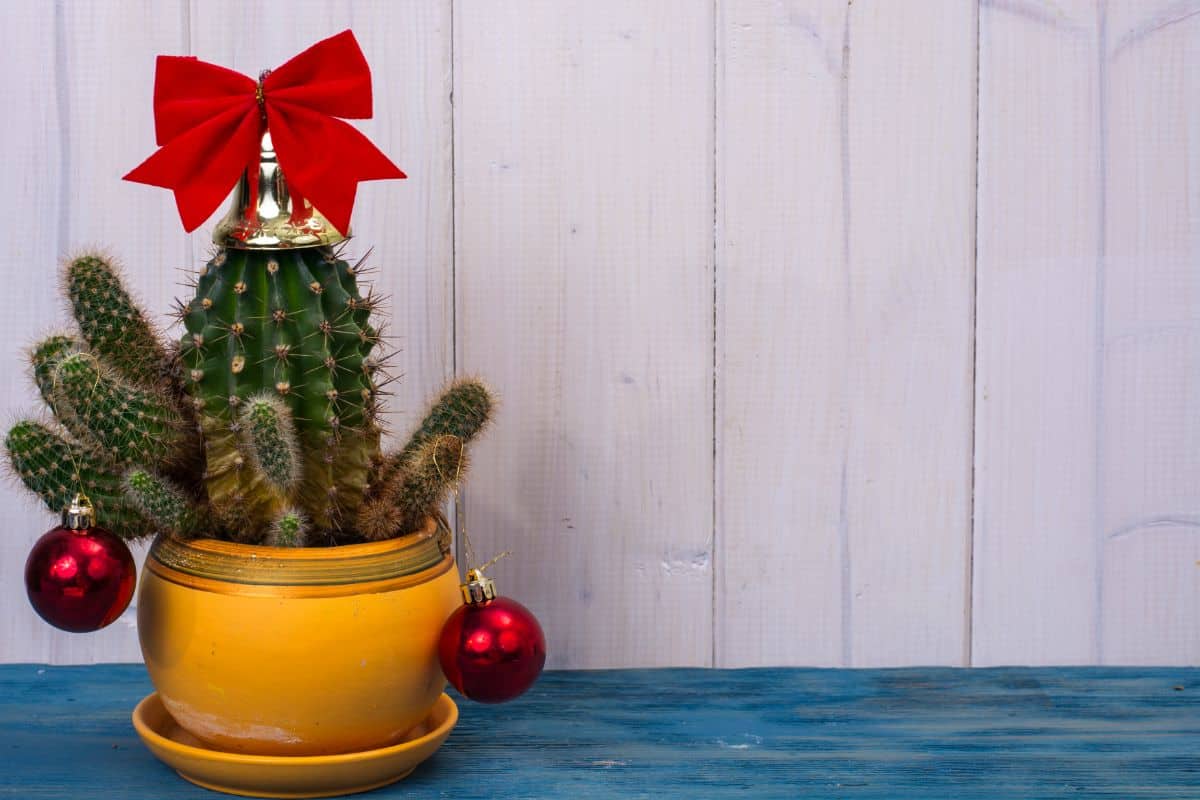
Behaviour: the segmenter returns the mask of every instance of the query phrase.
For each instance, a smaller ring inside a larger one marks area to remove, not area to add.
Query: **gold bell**
[[[272,250],[329,245],[348,239],[350,231],[340,232],[315,208],[305,201],[302,208],[295,208],[273,147],[270,132],[262,136],[256,195],[251,197],[251,182],[248,175],[243,174],[235,191],[231,208],[217,225],[212,238],[220,246],[238,249],[257,249]]]

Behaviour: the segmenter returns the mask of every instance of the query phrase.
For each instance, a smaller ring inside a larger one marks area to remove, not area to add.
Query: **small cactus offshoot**
[[[10,429],[5,443],[13,473],[56,514],[78,490],[90,496],[101,523],[129,539],[155,534],[213,537],[288,548],[391,538],[417,530],[444,503],[465,470],[465,448],[487,424],[493,409],[492,395],[478,380],[457,380],[437,397],[408,441],[394,452],[382,453],[379,408],[387,378],[377,352],[382,338],[373,319],[379,300],[358,288],[359,271],[326,246],[282,251],[222,249],[200,270],[193,299],[177,303],[184,332],[177,346],[165,344],[109,259],[90,252],[68,262],[62,283],[79,331],[50,335],[29,351],[34,383],[58,424],[23,419]]]

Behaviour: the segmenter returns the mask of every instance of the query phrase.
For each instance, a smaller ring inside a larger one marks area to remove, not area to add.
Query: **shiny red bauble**
[[[125,543],[114,534],[100,527],[91,526],[80,529],[58,527],[49,531],[36,542],[26,562],[25,581],[28,597],[34,609],[49,624],[68,632],[91,632],[107,626],[124,612],[131,600],[136,580],[136,569],[133,557]]]
[[[503,596],[483,602],[466,604],[454,612],[445,625],[439,644],[439,656],[445,677],[467,698],[484,703],[500,703],[514,698],[525,692],[536,680],[544,666],[546,655],[545,637],[538,621],[530,611],[518,602]]]

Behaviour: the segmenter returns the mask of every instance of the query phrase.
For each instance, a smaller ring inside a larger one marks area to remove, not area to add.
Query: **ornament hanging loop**
[[[460,584],[460,589],[464,602],[468,605],[475,605],[485,603],[495,599],[497,595],[495,583],[492,579],[485,576],[478,569],[469,569],[464,583]]]
[[[95,510],[89,498],[83,492],[77,492],[70,504],[62,513],[62,526],[71,530],[84,530],[91,527],[95,524]]]
[[[494,580],[484,575],[484,571],[492,566],[505,557],[511,555],[511,551],[505,551],[498,555],[482,566],[467,569],[465,582],[459,585],[465,603],[469,605],[484,603],[494,599],[497,594]]]

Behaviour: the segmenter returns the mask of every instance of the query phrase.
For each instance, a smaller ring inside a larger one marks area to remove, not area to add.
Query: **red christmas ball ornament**
[[[443,629],[439,643],[439,656],[444,675],[456,689],[469,699],[486,703],[499,703],[516,698],[532,686],[544,667],[546,652],[544,634],[535,616],[521,604],[508,598],[496,596],[495,583],[473,568],[467,572],[467,581],[461,587],[465,603],[450,616]]]
[[[25,565],[25,583],[28,597],[34,609],[49,624],[68,632],[91,632],[107,626],[123,613],[131,601],[136,580],[136,569],[133,557],[125,543],[110,531],[94,525],[94,509],[85,496],[78,495],[63,514],[63,525],[47,532],[34,545]]]

